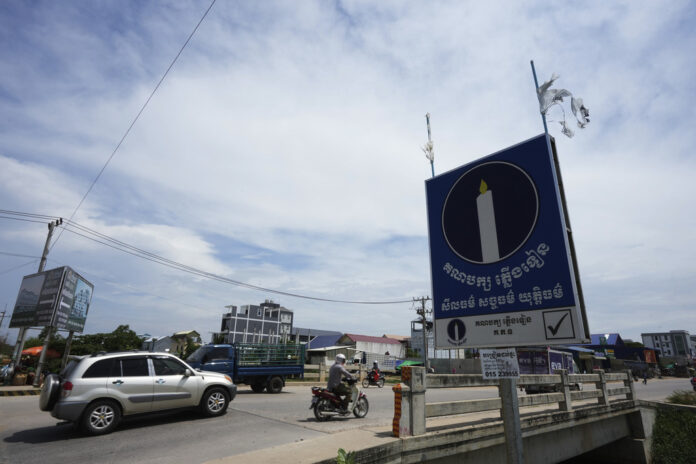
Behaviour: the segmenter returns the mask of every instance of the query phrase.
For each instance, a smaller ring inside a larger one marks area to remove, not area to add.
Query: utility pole
[[[416,309],[417,314],[421,317],[422,330],[423,338],[423,364],[427,371],[429,369],[428,360],[427,327],[427,313],[426,309],[425,302],[430,300],[430,297],[422,297],[418,298],[413,298],[413,302],[420,302],[421,307]]]
[[[64,219],[60,218],[56,220],[48,223],[48,233],[38,270],[39,273],[44,271],[48,254],[50,250],[50,243],[54,228],[62,224]],[[21,327],[19,332],[12,359],[15,363],[16,366],[21,358],[21,354],[26,338],[28,327]],[[40,359],[42,361],[45,357],[45,352],[46,348],[45,347]],[[51,331],[49,327],[49,335]],[[37,379],[39,375],[37,372]]]
[[[40,378],[46,359],[48,347],[52,338],[54,327],[53,328],[54,320],[52,320],[50,325],[47,328],[47,330],[42,351],[40,355],[34,379],[33,386],[38,387],[40,383]],[[60,218],[57,220],[53,221],[48,224],[49,232],[39,267],[39,273],[44,270],[46,263],[47,255],[50,249],[50,241],[54,228],[62,224],[63,220]],[[60,298],[60,296],[56,296],[56,298]],[[54,318],[55,316],[55,310],[54,312]]]

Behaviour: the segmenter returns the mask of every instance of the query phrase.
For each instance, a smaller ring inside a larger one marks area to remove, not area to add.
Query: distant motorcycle
[[[380,372],[375,376],[373,372],[370,372],[366,378],[362,382],[363,388],[367,388],[372,385],[373,386],[378,386],[379,388],[383,388],[385,381],[385,375]]]
[[[369,408],[369,404],[365,394],[356,386],[357,380],[343,380],[351,386],[351,400],[346,411],[342,410],[342,401],[340,397],[327,389],[319,387],[312,387],[312,401],[309,409],[313,409],[315,417],[319,421],[326,421],[335,416],[346,415],[351,412],[358,418],[362,418],[367,415]]]
[[[691,378],[691,383],[694,390],[695,392],[696,390],[696,376]]]

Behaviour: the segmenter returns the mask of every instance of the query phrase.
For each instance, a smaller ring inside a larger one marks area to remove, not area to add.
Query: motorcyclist
[[[378,366],[378,361],[374,360],[376,361],[373,361],[373,365],[372,369],[368,375],[370,380],[374,382],[378,381],[380,377],[380,372]]]
[[[350,401],[351,389],[348,385],[341,382],[342,378],[346,378],[354,380],[354,378],[344,366],[346,359],[344,355],[340,353],[336,355],[335,362],[331,367],[329,371],[329,376],[327,385],[327,389],[337,395],[342,401],[342,406],[343,412],[347,411],[347,408]]]

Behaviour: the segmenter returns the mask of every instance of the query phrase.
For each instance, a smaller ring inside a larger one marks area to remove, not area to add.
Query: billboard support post
[[[517,381],[515,378],[500,378],[499,393],[502,405],[501,411],[504,427],[506,446],[507,464],[523,464],[523,455],[522,436],[520,423],[519,404],[516,387]]]
[[[68,336],[66,340],[65,351],[63,355],[63,357],[61,361],[61,369],[65,367],[67,363],[68,355],[69,357],[73,337],[74,335],[74,331],[70,330]]]
[[[38,273],[43,272],[46,264],[48,254],[50,250],[50,243],[54,228],[63,223],[62,218],[57,219],[48,223],[48,233],[39,266]],[[21,327],[18,334],[13,360],[17,364],[21,359],[21,354],[26,338],[28,327]]]

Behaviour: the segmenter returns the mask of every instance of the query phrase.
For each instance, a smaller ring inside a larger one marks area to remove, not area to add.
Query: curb
[[[0,390],[0,397],[7,396],[13,397],[16,396],[33,396],[40,395],[41,391],[40,389],[32,389],[28,390]]]

